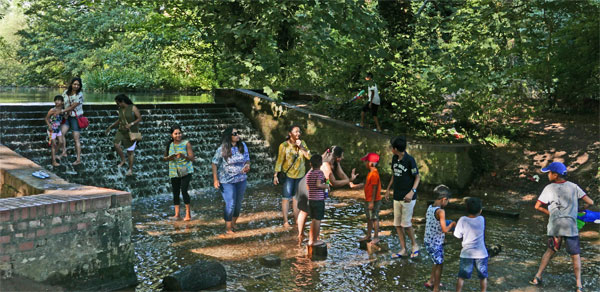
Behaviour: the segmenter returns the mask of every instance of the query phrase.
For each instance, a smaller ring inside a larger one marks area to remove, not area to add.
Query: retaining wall
[[[368,152],[375,152],[381,155],[379,171],[384,178],[383,183],[386,188],[391,170],[389,166],[392,158],[392,154],[389,148],[391,136],[373,132],[335,119],[300,108],[284,102],[278,102],[268,97],[249,90],[237,89],[217,89],[215,93],[215,101],[219,103],[233,104],[248,117],[262,134],[269,146],[273,155],[276,155],[279,144],[285,139],[289,126],[296,124],[301,126],[303,130],[301,139],[305,140],[312,153],[320,153],[329,146],[336,145],[343,147],[345,159],[343,165],[348,175],[351,168],[357,168],[358,172],[366,175],[366,169],[359,159]],[[479,158],[477,146],[466,144],[435,144],[421,143],[409,140],[407,152],[414,157],[419,167],[423,184],[436,185],[442,183],[459,190],[465,189],[470,183],[474,176],[476,162]]]
[[[27,191],[5,192],[4,195],[13,197],[0,199],[0,275],[4,282],[2,286],[10,288],[10,279],[14,277],[30,279],[37,282],[63,287],[69,290],[112,290],[136,284],[136,276],[133,268],[134,252],[131,240],[132,225],[131,216],[131,194],[127,192],[68,183],[52,173],[50,178],[42,180],[31,176],[31,173],[42,168],[0,144],[0,167],[2,171],[2,189]]]

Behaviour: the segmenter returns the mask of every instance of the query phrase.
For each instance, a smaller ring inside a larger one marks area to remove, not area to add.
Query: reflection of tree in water
[[[291,263],[291,274],[294,275],[294,282],[298,288],[297,290],[304,290],[303,287],[314,287],[316,283],[320,282],[316,268],[318,265],[306,256],[302,255],[296,257],[294,262]]]

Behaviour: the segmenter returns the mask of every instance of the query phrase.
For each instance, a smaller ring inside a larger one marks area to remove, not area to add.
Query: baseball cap
[[[363,161],[367,161],[375,163],[378,163],[380,159],[380,156],[378,154],[374,153],[369,153],[360,159]]]
[[[567,169],[565,165],[563,163],[559,162],[552,162],[552,163],[542,169],[541,171],[545,173],[546,172],[551,171],[555,173],[557,173],[561,175],[566,175],[567,171]]]

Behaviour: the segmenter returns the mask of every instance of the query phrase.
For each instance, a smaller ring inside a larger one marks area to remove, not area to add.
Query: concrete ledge
[[[17,191],[13,197],[0,199],[0,279],[25,278],[44,284],[64,287],[70,290],[112,290],[130,286],[137,282],[133,267],[134,253],[131,241],[132,224],[131,219],[131,193],[121,191],[69,183],[49,171],[43,170],[51,176],[47,179],[37,179],[30,174],[43,168],[0,144],[0,166],[3,190],[6,185]],[[9,280],[15,283],[19,280]]]
[[[332,145],[340,145],[344,150],[345,159],[343,165],[347,173],[353,168],[363,175],[358,179],[364,179],[367,171],[359,159],[368,152],[376,152],[380,154],[381,158],[379,170],[384,178],[383,183],[387,184],[390,173],[390,165],[392,157],[389,147],[389,142],[392,136],[376,133],[360,127],[283,102],[278,102],[266,96],[249,90],[239,89],[217,89],[215,93],[215,102],[220,103],[234,105],[250,119],[255,127],[262,133],[270,148],[272,154],[276,155],[279,144],[284,141],[289,126],[296,124],[303,128],[302,139],[306,141],[311,153],[321,153],[328,147]],[[460,190],[465,189],[473,179],[475,170],[474,161],[477,161],[477,146],[468,144],[438,144],[424,143],[413,140],[409,142],[408,153],[415,157],[420,170],[423,183],[431,185],[444,184]]]

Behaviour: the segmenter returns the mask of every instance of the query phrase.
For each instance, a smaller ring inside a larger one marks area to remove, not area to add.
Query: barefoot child
[[[62,134],[60,129],[61,123],[63,118],[62,113],[64,102],[64,98],[60,95],[54,96],[55,107],[51,108],[48,112],[45,121],[48,127],[49,139],[50,137],[52,164],[54,166],[60,166],[56,159],[56,153],[59,146],[63,144],[63,139]],[[57,137],[59,141],[57,142]]]
[[[543,256],[538,270],[530,284],[538,286],[542,284],[542,273],[560,247],[564,243],[566,247],[566,251],[570,254],[572,260],[576,282],[577,291],[582,291],[580,251],[578,231],[576,222],[578,206],[578,199],[582,199],[586,203],[590,205],[594,203],[579,186],[571,182],[564,180],[568,170],[565,165],[559,162],[553,162],[546,167],[542,168],[542,172],[547,172],[550,183],[544,188],[535,205],[535,209],[549,216],[547,228],[548,241],[547,248]],[[542,207],[542,205],[547,205],[547,209]]]
[[[430,255],[433,262],[432,272],[429,280],[424,284],[428,288],[433,288],[433,291],[439,291],[440,287],[440,281],[442,272],[444,256],[444,249],[443,245],[445,237],[445,233],[449,232],[456,224],[456,222],[451,222],[448,226],[446,222],[444,208],[448,203],[450,195],[450,191],[448,187],[444,185],[439,185],[434,190],[434,194],[436,195],[436,199],[433,204],[429,206],[426,212],[426,227],[424,239],[424,243],[427,251]]]
[[[325,191],[323,190],[329,189],[329,185],[325,183],[325,178],[324,174],[320,169],[322,162],[322,156],[317,154],[312,156],[310,159],[311,170],[306,174],[306,182],[308,191],[309,205],[309,211],[311,220],[308,246],[323,244],[319,239],[321,219],[322,221],[324,217],[325,205]]]
[[[468,216],[461,217],[458,221],[453,235],[458,238],[462,238],[462,249],[460,255],[459,270],[456,288],[457,292],[461,291],[464,283],[464,279],[470,279],[473,269],[475,264],[480,282],[481,291],[485,292],[487,288],[488,268],[487,270],[488,258],[488,253],[485,244],[484,236],[485,228],[485,218],[481,216],[482,206],[480,199],[471,197],[466,202]]]
[[[371,241],[371,231],[373,231],[373,239],[372,244],[376,244],[379,240],[378,236],[379,222],[379,212],[381,204],[381,186],[380,177],[377,168],[376,168],[380,158],[378,154],[374,153],[369,153],[361,159],[369,170],[365,183],[354,186],[357,188],[364,186],[365,200],[365,210],[367,222],[367,233],[365,237],[360,240]]]

